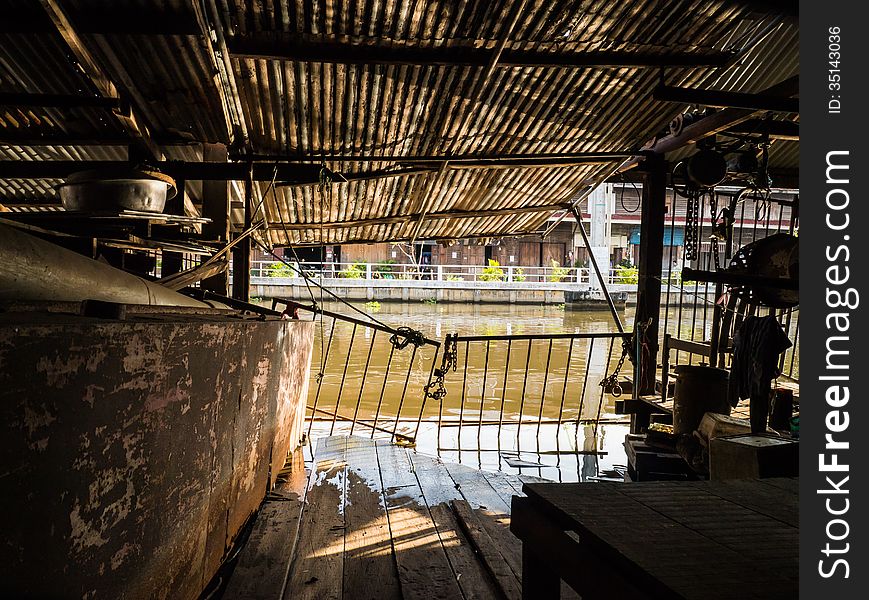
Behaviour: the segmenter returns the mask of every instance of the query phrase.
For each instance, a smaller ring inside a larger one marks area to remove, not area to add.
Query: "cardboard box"
[[[709,450],[710,468],[710,479],[715,480],[764,478],[769,477],[796,477],[799,473],[799,445],[797,440],[765,434],[748,434],[713,438],[710,442]]]

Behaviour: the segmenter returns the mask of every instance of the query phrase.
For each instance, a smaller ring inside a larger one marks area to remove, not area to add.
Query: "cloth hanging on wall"
[[[740,399],[763,395],[768,395],[771,381],[780,375],[779,364],[779,355],[793,345],[774,316],[757,317],[750,316],[746,318],[734,336],[731,370],[729,381],[728,398],[732,406],[736,406]]]

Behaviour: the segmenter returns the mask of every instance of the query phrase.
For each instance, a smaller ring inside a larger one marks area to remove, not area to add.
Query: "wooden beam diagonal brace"
[[[98,94],[107,99],[118,99],[120,95],[117,88],[88,49],[76,31],[64,10],[56,0],[39,0],[42,6],[61,37],[72,53],[83,76],[90,81]],[[129,135],[131,146],[143,154],[148,160],[162,159],[162,153],[151,139],[148,129],[136,116],[135,111],[131,108],[125,111],[120,106],[112,109],[112,113],[123,131]]]
[[[643,146],[642,153],[662,155],[679,149],[704,138],[735,127],[757,115],[760,111],[742,108],[727,108],[705,117],[685,127],[680,133],[668,135],[662,138],[653,140]],[[773,96],[791,97],[799,94],[799,76],[795,75],[766,89],[761,93]],[[639,157],[634,160],[627,162],[618,170],[622,172],[636,166],[640,160]]]
[[[661,85],[653,91],[653,96],[656,100],[684,104],[692,104],[720,108],[739,108],[757,111],[768,111],[786,113],[799,113],[799,99],[790,97],[759,93],[755,94],[718,90],[709,90]]]

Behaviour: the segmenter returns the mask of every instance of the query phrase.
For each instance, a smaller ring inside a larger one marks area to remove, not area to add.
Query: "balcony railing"
[[[355,280],[425,280],[443,282],[488,282],[554,284],[591,284],[596,278],[593,269],[585,267],[537,266],[519,266],[509,265],[495,266],[450,264],[420,265],[405,263],[367,263],[363,262],[343,263],[316,263],[312,262],[298,263],[293,262],[291,267],[279,261],[254,261],[251,268],[251,277],[256,278],[298,278],[300,274],[295,269],[301,269],[312,278]],[[606,272],[606,284],[636,284],[637,273],[635,269],[624,269],[612,268]],[[673,272],[673,283],[678,283],[679,272]]]

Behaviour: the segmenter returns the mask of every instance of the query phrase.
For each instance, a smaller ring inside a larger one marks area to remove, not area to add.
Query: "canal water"
[[[618,338],[506,340],[459,343],[455,370],[448,371],[443,383],[446,394],[440,401],[425,397],[424,388],[430,382],[433,368],[440,367],[443,353],[430,346],[394,349],[387,333],[345,321],[324,319],[317,324],[308,406],[315,407],[311,437],[332,432],[383,437],[388,430],[416,436],[417,450],[480,468],[499,469],[566,481],[618,476],[626,462],[622,443],[628,430],[627,417],[615,414],[615,396],[603,392],[600,382],[615,369],[623,352]],[[575,311],[556,305],[509,305],[434,303],[409,303],[355,304],[361,310],[392,327],[410,327],[441,343],[448,334],[501,337],[546,334],[604,334],[618,331],[608,310]],[[708,339],[710,312],[672,309],[667,317],[668,329],[685,339]],[[628,306],[620,315],[626,332],[633,328],[634,307]],[[336,303],[323,306],[328,310],[360,317],[346,306]],[[631,362],[626,360],[619,374],[632,379]]]

